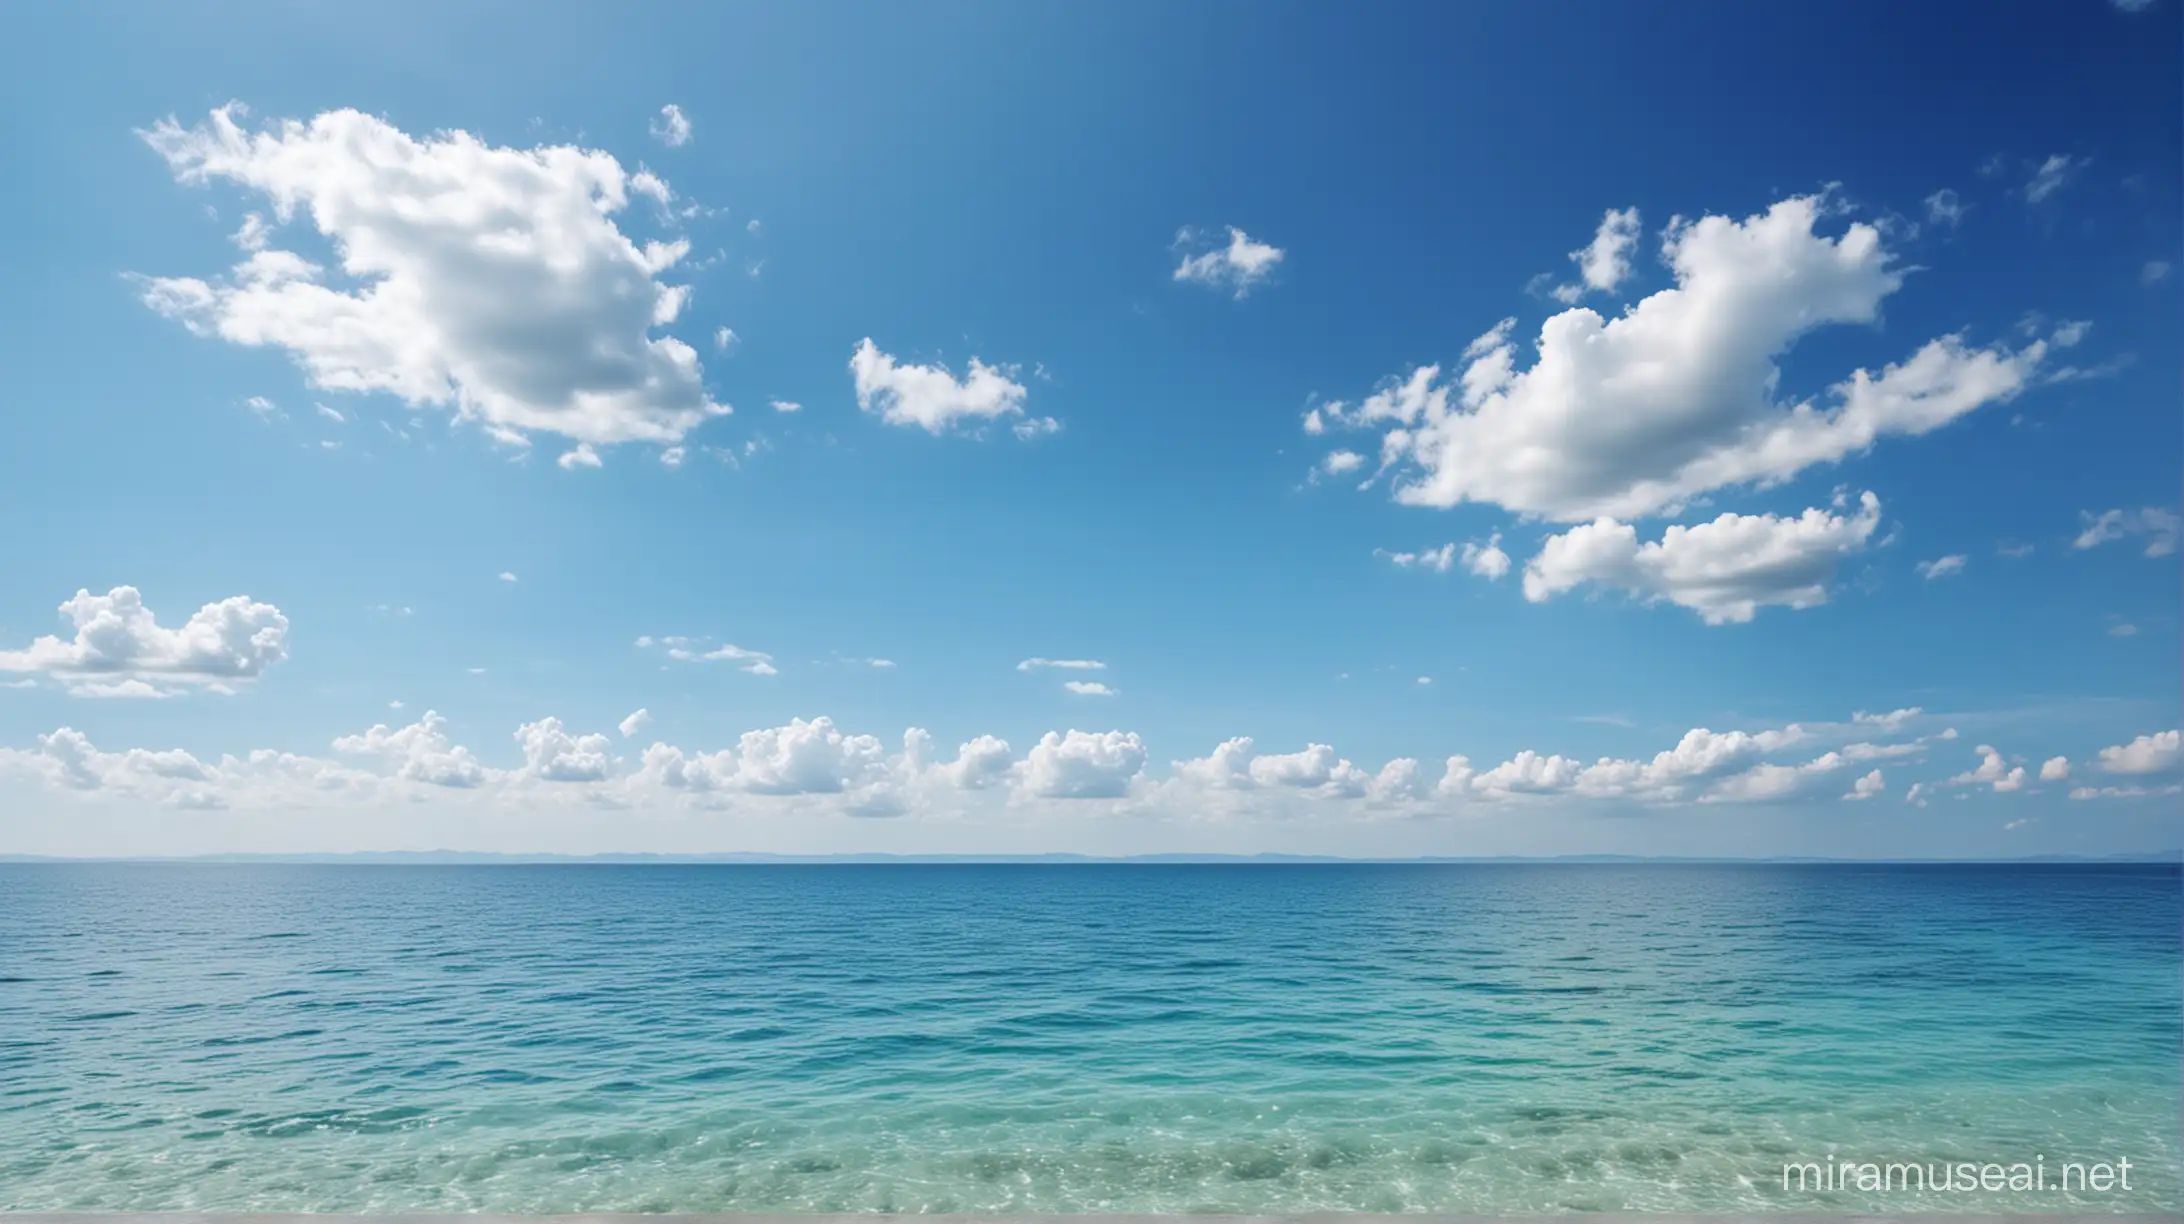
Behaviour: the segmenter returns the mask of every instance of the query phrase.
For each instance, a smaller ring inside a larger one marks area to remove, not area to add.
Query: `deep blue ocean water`
[[[1587,865],[348,866],[0,864],[0,1210],[1195,1210],[2179,1209],[2181,885],[2176,867]],[[1783,1193],[1784,1162],[1829,1159],[1897,1161],[2132,1161],[2129,1192]]]

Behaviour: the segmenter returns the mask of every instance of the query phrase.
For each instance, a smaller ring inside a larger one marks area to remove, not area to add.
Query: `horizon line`
[[[176,855],[115,855],[85,856],[0,853],[0,865],[105,864],[544,865],[963,865],[1313,865],[1626,864],[1819,865],[2136,865],[2184,863],[2184,849],[2080,855],[2053,854],[2005,857],[1887,857],[1656,855],[1581,853],[1550,855],[1446,855],[1359,857],[1264,852],[1251,854],[1197,853],[1193,852],[1097,855],[1076,852],[927,854],[864,852],[809,854],[738,851],[693,853],[605,852],[587,854],[511,851],[462,851],[439,849],[325,852],[218,852]]]

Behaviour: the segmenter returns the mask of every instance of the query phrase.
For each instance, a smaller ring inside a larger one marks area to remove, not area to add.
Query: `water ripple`
[[[2180,890],[2175,868],[1655,867],[233,867],[0,865],[0,1209],[310,1211],[1092,1211],[2031,1210],[2179,1208]],[[1925,1201],[1779,1193],[1781,1163],[1836,1154],[1912,1160],[2132,1159],[2132,1193],[2075,1199],[1996,1192]]]

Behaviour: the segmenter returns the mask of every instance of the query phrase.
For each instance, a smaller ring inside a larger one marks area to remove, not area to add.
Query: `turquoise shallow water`
[[[1390,1210],[1729,1209],[2178,1210],[2181,897],[2175,867],[1539,866],[1141,866],[489,867],[0,865],[0,1208],[19,1210]],[[2129,1192],[1782,1193],[1783,1162],[1830,1157],[1884,1161],[2131,1160]]]

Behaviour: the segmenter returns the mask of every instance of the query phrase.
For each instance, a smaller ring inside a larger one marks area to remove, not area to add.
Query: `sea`
[[[2176,865],[1313,864],[453,865],[0,864],[0,1210],[25,1211],[525,1212],[816,1211],[966,1212],[2179,1211],[2184,898]],[[1946,1185],[1859,1184],[1867,1164],[1972,1169]],[[1855,1171],[1798,1186],[1785,1165]],[[2006,1172],[2037,1163],[2044,1185]]]

